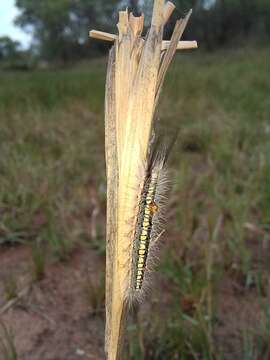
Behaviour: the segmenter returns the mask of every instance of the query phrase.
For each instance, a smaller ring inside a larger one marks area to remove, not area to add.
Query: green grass
[[[18,359],[18,355],[16,349],[14,335],[10,328],[9,330],[0,318],[0,344],[1,356],[3,356],[3,359],[8,360],[16,360]]]
[[[60,256],[66,256],[71,248],[75,237],[85,238],[79,223],[80,217],[86,218],[89,204],[88,198],[89,186],[97,187],[99,191],[105,192],[103,144],[103,109],[104,65],[89,69],[25,73],[1,73],[0,108],[0,135],[1,141],[0,176],[1,192],[0,196],[1,224],[0,243],[9,242],[18,242],[45,238]],[[68,216],[74,220],[73,229],[67,228]],[[88,184],[91,178],[93,185]]]
[[[82,103],[93,112],[102,112],[103,102],[105,71],[105,62],[101,61],[91,63],[91,65],[83,65],[79,68],[72,68],[60,70],[59,69],[28,72],[21,72],[23,73],[13,72],[1,73],[0,106],[1,112],[9,112],[12,108],[14,112],[31,111],[31,112],[39,110],[49,111],[66,106],[75,99]]]
[[[248,233],[244,225],[250,222],[267,233],[270,225],[270,147],[268,138],[270,130],[270,49],[207,54],[180,54],[171,68],[163,91],[159,114],[161,131],[173,133],[178,129],[179,135],[170,160],[172,187],[169,210],[170,215],[169,238],[173,239],[165,249],[160,269],[162,275],[170,285],[170,291],[173,296],[170,313],[165,323],[163,318],[152,322],[156,325],[149,329],[144,323],[139,326],[145,338],[145,346],[130,345],[129,359],[141,359],[143,350],[149,359],[223,359],[222,344],[214,339],[217,319],[217,296],[225,273],[235,277],[247,291],[257,291],[258,301],[266,302],[269,291],[266,268],[254,262],[249,240],[254,235],[258,247],[262,241],[260,236]],[[104,135],[103,122],[104,87],[106,65],[102,60],[71,69],[38,71],[26,73],[0,73],[0,214],[0,244],[30,243],[33,248],[34,277],[38,279],[45,274],[41,248],[51,249],[51,255],[67,261],[77,243],[87,243],[103,256],[105,231],[100,217],[95,225],[98,235],[92,240],[89,228],[91,206],[96,206],[104,216],[105,192]],[[243,347],[237,350],[247,359],[254,355],[265,356],[269,350],[265,338],[269,336],[268,327],[257,323],[251,336],[243,329]],[[176,299],[192,303],[192,310],[180,306]]]

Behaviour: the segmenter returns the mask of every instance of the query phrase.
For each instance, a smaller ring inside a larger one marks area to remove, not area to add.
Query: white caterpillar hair
[[[158,257],[160,239],[164,231],[163,228],[166,210],[169,186],[166,164],[167,157],[168,155],[166,151],[160,152],[156,151],[150,153],[149,158],[144,177],[140,188],[136,218],[136,224],[135,233],[133,241],[132,257],[132,261],[127,299],[130,304],[141,302],[144,298],[147,291],[150,287],[152,276]]]

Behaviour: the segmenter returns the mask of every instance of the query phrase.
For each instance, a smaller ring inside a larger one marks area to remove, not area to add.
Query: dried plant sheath
[[[114,80],[115,68],[114,70],[115,62],[115,49],[113,48],[110,52],[108,65],[105,100],[105,147],[106,165],[107,187],[107,214],[106,237],[106,320],[105,348],[108,348],[111,330],[110,331],[111,317],[111,303],[112,297],[107,295],[112,293],[112,284],[113,264],[112,260],[114,256],[114,241],[117,237],[117,213],[115,210],[117,207],[118,173],[117,158],[116,133],[115,114],[115,90],[114,86],[115,82]]]
[[[155,0],[151,27],[145,40],[141,37],[144,20],[143,16],[135,17],[126,11],[119,12],[118,36],[106,34],[105,40],[111,37],[115,40],[109,59],[106,85],[105,120],[107,188],[107,234],[106,257],[106,342],[105,347],[108,360],[120,359],[123,342],[128,305],[134,298],[138,298],[143,290],[147,267],[148,255],[154,242],[153,235],[160,237],[154,230],[159,228],[155,224],[156,212],[159,212],[159,206],[155,202],[162,203],[161,189],[164,178],[163,169],[164,157],[151,154],[150,147],[153,130],[153,123],[157,102],[167,69],[179,45],[179,41],[190,15],[177,23],[170,43],[167,43],[164,51],[163,38],[163,27],[173,10],[174,5],[163,0]],[[98,33],[94,30],[92,34]]]

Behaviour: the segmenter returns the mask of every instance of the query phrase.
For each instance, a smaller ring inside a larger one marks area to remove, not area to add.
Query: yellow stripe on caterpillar
[[[136,290],[140,290],[142,288],[146,270],[147,266],[147,262],[149,246],[151,240],[153,224],[153,220],[157,211],[159,210],[158,206],[155,201],[158,179],[158,175],[156,172],[154,175],[152,174],[146,179],[142,190],[139,210],[138,211],[136,227],[135,235],[134,248],[135,253],[134,254],[135,260],[133,277],[134,285],[133,285]]]

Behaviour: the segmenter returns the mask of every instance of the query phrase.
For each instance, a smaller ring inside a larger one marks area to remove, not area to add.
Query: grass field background
[[[270,312],[268,306],[270,298],[269,265],[270,214],[270,49],[243,49],[236,51],[227,51],[210,54],[200,53],[179,54],[168,74],[162,97],[159,114],[160,129],[172,134],[178,129],[179,135],[171,156],[169,167],[172,189],[169,201],[168,224],[158,272],[160,296],[155,312],[141,310],[144,316],[135,316],[129,327],[128,359],[270,359]],[[44,260],[44,254],[55,261],[69,261],[76,246],[91,247],[103,258],[105,249],[105,205],[106,187],[104,153],[104,127],[103,112],[106,60],[97,60],[72,68],[26,72],[0,72],[0,246],[23,244],[32,247],[33,279],[42,278],[49,262]],[[238,311],[233,301],[239,304],[244,301],[248,309],[247,315],[237,319]],[[226,288],[237,287],[231,306],[226,307]],[[93,218],[90,208],[97,209],[98,216]],[[251,325],[248,313],[253,311]],[[12,291],[6,291],[6,295],[12,296]],[[231,309],[232,315],[223,313]]]

